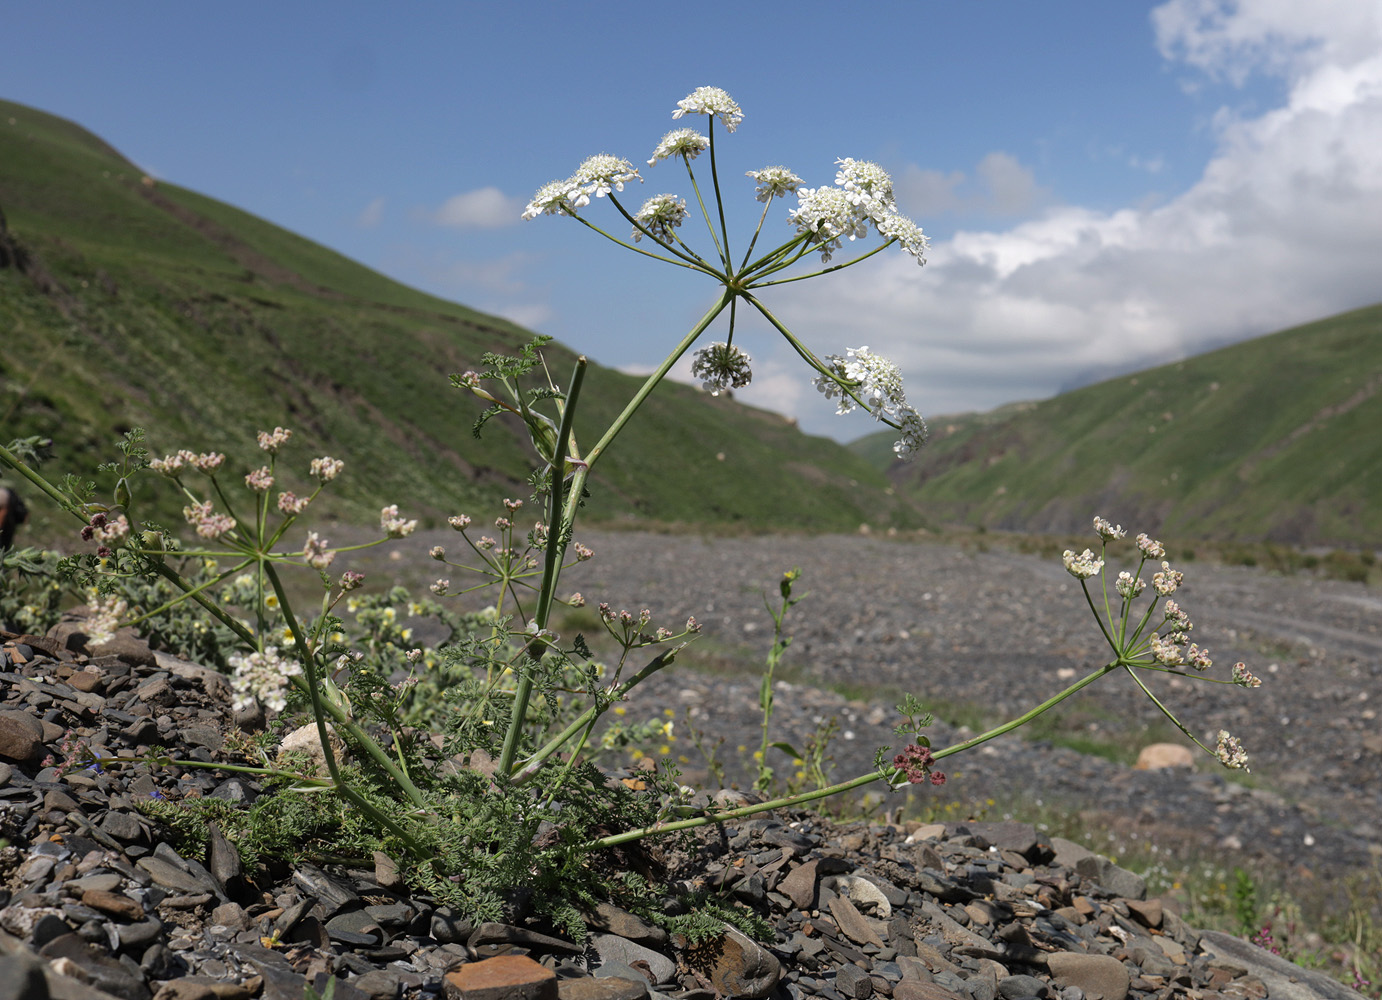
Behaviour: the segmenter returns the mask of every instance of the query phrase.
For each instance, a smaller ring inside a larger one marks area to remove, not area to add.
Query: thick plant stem
[[[311,700],[314,717],[327,768],[332,780],[343,793],[349,791],[354,798],[359,798],[348,787],[340,776],[326,727],[326,714],[330,713],[335,721],[373,757],[399,785],[417,808],[426,808],[426,804],[421,794],[409,779],[363,730],[348,719],[344,710],[321,696],[320,682],[314,673],[314,658],[295,618],[280,579],[271,564],[265,564],[265,571],[278,598],[288,627],[292,632],[305,672],[300,679],[305,686]],[[379,811],[369,806],[372,816]]]
[[[547,759],[596,718],[604,709],[598,704],[588,708],[565,729],[532,755],[512,777],[511,784],[518,785],[524,783],[537,774]],[[631,689],[672,662],[676,653],[675,649],[659,655],[615,689],[611,696],[612,700],[620,700]]]
[[[534,620],[538,632],[529,643],[520,664],[512,709],[497,771],[498,775],[506,777],[511,773],[532,692],[533,673],[548,645],[542,634],[549,618],[554,594],[560,572],[563,546],[562,539],[567,532],[563,518],[565,477],[564,472],[576,406],[588,363],[583,355],[577,360],[565,403],[552,461],[548,534],[543,575]]]
[[[773,809],[794,806],[850,791],[881,779],[891,779],[899,772],[890,769],[873,771],[822,789],[729,810],[641,828],[596,840],[589,845],[591,849],[601,849],[648,837],[738,819]],[[1092,672],[1051,698],[1018,717],[969,740],[948,747],[934,753],[933,758],[940,759],[972,748],[1020,727],[1123,664],[1115,661]]]

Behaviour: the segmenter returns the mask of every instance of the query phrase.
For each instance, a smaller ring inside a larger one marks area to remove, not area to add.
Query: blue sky
[[[821,355],[865,344],[903,366],[911,402],[926,414],[990,408],[1382,299],[1382,3],[1375,0],[1260,0],[1239,4],[1214,0],[944,3],[922,0],[858,7],[810,2],[787,6],[437,3],[22,5],[7,12],[0,96],[70,118],[99,134],[152,174],[247,209],[417,287],[513,318],[610,364],[636,371],[654,366],[714,297],[710,280],[631,255],[566,218],[517,219],[533,190],[601,151],[643,162],[673,123],[675,102],[699,85],[723,86],[746,111],[741,128],[716,140],[730,218],[751,229],[758,212],[746,170],[783,163],[814,185],[833,183],[836,157],[875,160],[893,174],[899,205],[933,240],[925,269],[892,248],[848,271],[780,289],[768,302]],[[874,429],[867,417],[838,418],[780,342],[749,322],[735,338],[755,357],[755,383],[738,397],[798,416],[806,429],[848,438]],[[661,190],[689,194],[680,166],[662,161],[625,198],[631,209]],[[782,202],[770,214],[764,239],[790,235]],[[624,233],[607,204],[596,202],[590,217]]]

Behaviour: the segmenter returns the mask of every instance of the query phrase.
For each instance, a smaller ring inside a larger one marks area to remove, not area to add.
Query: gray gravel
[[[642,688],[630,714],[670,707],[711,734],[725,735],[724,757],[735,758],[738,745],[757,746],[757,673],[773,635],[762,597],[792,565],[804,570],[798,590],[810,596],[791,613],[788,630],[795,638],[781,669],[796,682],[778,687],[774,735],[801,744],[819,718],[838,716],[843,731],[832,747],[841,777],[868,769],[878,746],[896,746],[894,705],[900,690],[939,704],[933,740],[937,748],[973,734],[955,727],[947,706],[986,705],[994,718],[1007,718],[1030,708],[1103,662],[1107,652],[1078,585],[1057,561],[1005,551],[967,551],[945,544],[860,536],[713,538],[684,535],[580,532],[597,557],[566,575],[562,586],[618,608],[651,608],[656,622],[674,625],[693,614],[705,626],[701,653]],[[994,798],[997,808],[1046,806],[1103,812],[1151,838],[1244,851],[1324,874],[1369,865],[1382,851],[1382,732],[1375,713],[1382,695],[1382,598],[1362,584],[1272,575],[1254,569],[1190,563],[1178,599],[1196,624],[1193,637],[1215,655],[1211,675],[1222,677],[1241,659],[1265,681],[1257,690],[1150,675],[1151,689],[1208,745],[1221,727],[1238,735],[1252,756],[1252,783],[1229,782],[1216,762],[1200,753],[1195,773],[1142,771],[1013,734],[946,762],[952,781],[931,795],[979,807]],[[1169,733],[1157,709],[1126,675],[1113,674],[1065,704],[1064,726],[1135,750]],[[698,658],[717,672],[694,670]]]

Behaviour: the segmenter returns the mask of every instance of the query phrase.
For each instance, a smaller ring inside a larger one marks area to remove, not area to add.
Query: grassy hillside
[[[1102,382],[1042,402],[1013,405],[995,413],[934,420],[932,443],[915,466],[892,466],[878,442],[866,439],[853,445],[937,520],[1025,531],[1062,532],[1084,528],[1093,514],[1175,536],[1313,544],[1382,545],[1382,306],[1374,306],[1256,339],[1173,364]]]
[[[447,374],[478,366],[483,351],[512,351],[531,334],[504,320],[415,291],[258,218],[194,192],[147,178],[109,145],[72,123],[13,103],[0,102],[0,420],[0,439],[37,434],[53,438],[60,454],[51,471],[90,474],[123,429],[146,426],[152,451],[225,449],[236,468],[258,465],[253,432],[280,424],[294,428],[309,455],[330,454],[349,462],[335,514],[355,519],[375,516],[382,503],[398,502],[410,513],[438,517],[464,509],[480,516],[502,495],[524,495],[531,462],[515,429],[495,420],[478,442],[469,431],[480,403],[448,386]],[[865,520],[913,525],[918,518],[908,503],[892,497],[884,474],[834,442],[805,436],[774,415],[678,386],[667,386],[595,472],[590,510],[595,517],[848,529]],[[587,381],[579,430],[589,442],[632,395],[638,380],[597,368]],[[573,355],[558,347],[548,357],[564,381]]]

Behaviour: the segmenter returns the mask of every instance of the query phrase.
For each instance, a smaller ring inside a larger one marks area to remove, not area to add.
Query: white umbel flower
[[[810,235],[810,242],[820,245],[822,262],[828,262],[833,252],[841,247],[842,237],[852,240],[868,236],[867,218],[849,199],[841,188],[824,186],[817,188],[802,188],[797,191],[798,207],[789,214],[789,221],[798,231]]]
[[[520,218],[530,220],[541,214],[574,214],[574,199],[579,195],[580,189],[572,178],[554,180],[540,187],[525,208]]]
[[[647,161],[650,167],[655,165],[657,161],[673,156],[681,156],[688,161],[695,158],[709,146],[709,138],[689,128],[671,130],[662,138],[655,150],[652,158]]]
[[[701,379],[704,390],[712,395],[718,395],[727,389],[743,387],[751,382],[752,374],[750,367],[751,357],[736,346],[720,341],[696,352],[693,357],[691,372],[693,377]]]
[[[689,113],[712,115],[719,118],[727,131],[733,133],[743,118],[743,113],[739,105],[721,88],[704,86],[698,88],[685,98],[678,102],[677,110],[672,113],[673,119],[678,119]]]
[[[581,190],[575,201],[578,208],[588,203],[589,196],[603,197],[609,194],[612,190],[622,192],[625,183],[637,179],[642,180],[637,170],[629,160],[608,154],[598,154],[586,159],[570,180]]]
[[[661,194],[649,198],[635,215],[635,220],[647,228],[654,238],[669,246],[673,241],[672,230],[682,224],[686,214],[686,200],[670,194]],[[631,233],[636,243],[641,240],[643,233],[635,227]]]
[[[745,174],[757,181],[756,200],[766,203],[774,197],[781,197],[788,193],[797,191],[805,181],[783,166],[772,166],[756,171],[749,171]]]

